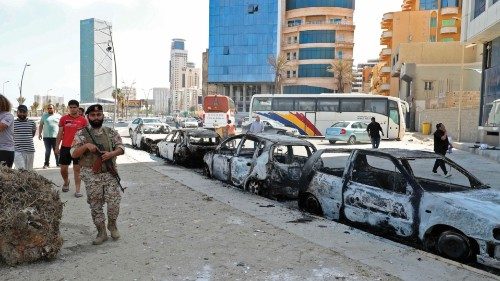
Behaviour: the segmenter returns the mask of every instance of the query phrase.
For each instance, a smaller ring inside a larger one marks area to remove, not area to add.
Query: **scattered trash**
[[[56,257],[62,247],[63,241],[59,229],[62,216],[63,204],[60,199],[58,192],[52,188],[54,184],[50,181],[33,171],[11,169],[0,165],[0,256],[7,264],[12,266],[17,264],[36,261],[40,259],[51,259]]]
[[[348,231],[344,231],[345,234],[350,234],[350,232]]]
[[[286,222],[288,223],[305,223],[313,221],[313,218],[308,216],[300,218],[299,218],[295,220],[289,221]]]
[[[327,228],[327,226],[325,225],[318,225],[318,227],[323,228]]]
[[[238,262],[237,265],[238,266],[244,267],[245,265],[245,263],[243,262]]]
[[[209,196],[205,195],[205,197],[204,195],[202,199],[206,201],[213,201],[213,197],[211,196]]]
[[[269,205],[259,205],[259,207],[268,208],[275,207],[275,205],[271,204],[267,204]]]

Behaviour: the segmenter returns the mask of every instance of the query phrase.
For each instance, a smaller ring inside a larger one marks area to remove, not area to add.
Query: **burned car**
[[[427,250],[452,259],[462,261],[476,261],[500,269],[500,192],[489,187],[450,159],[431,152],[396,149],[359,149],[347,150],[327,149],[316,152],[305,165],[300,185],[299,206],[307,211],[325,216],[330,219],[348,222],[407,242],[416,243]],[[448,172],[446,176],[431,172],[436,160],[445,162]]]
[[[167,159],[173,163],[194,166],[202,165],[203,161],[203,157],[206,153],[215,149],[220,142],[220,138],[217,133],[211,130],[198,128],[194,129],[180,129],[174,130],[158,143],[156,152],[157,156]]]
[[[301,176],[302,169],[307,160],[317,149],[307,141],[288,136],[273,134],[243,134],[228,138],[219,145],[216,150],[206,154],[204,158],[204,171],[206,175],[245,189],[246,190],[261,195],[272,197],[280,196],[296,198],[298,194],[298,182]]]
[[[158,142],[165,138],[170,131],[170,127],[166,124],[140,124],[132,130],[131,137],[132,146],[137,147],[148,152],[152,152],[156,151],[156,146]]]

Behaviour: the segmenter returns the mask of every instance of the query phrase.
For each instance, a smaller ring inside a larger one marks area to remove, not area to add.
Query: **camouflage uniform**
[[[97,154],[89,152],[85,152],[80,158],[81,172],[81,177],[85,184],[87,196],[87,201],[90,207],[93,221],[96,226],[104,224],[106,220],[103,211],[104,202],[107,204],[107,213],[109,221],[116,221],[119,213],[119,206],[121,198],[119,187],[116,180],[112,174],[106,171],[105,165],[103,164],[100,173],[94,173],[92,166],[95,158]],[[105,147],[107,151],[112,151],[118,147],[124,149],[121,137],[116,130],[110,128],[104,127],[97,129],[88,126],[94,137],[101,144]],[[71,150],[73,151],[87,143],[93,143],[85,129],[78,131],[74,138]],[[115,158],[112,162],[115,163]]]

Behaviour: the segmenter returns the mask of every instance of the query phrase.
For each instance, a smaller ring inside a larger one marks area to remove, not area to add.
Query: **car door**
[[[172,138],[174,135],[173,133],[169,133],[165,138],[165,139],[159,142],[158,145],[158,150],[161,157],[166,158],[167,158],[167,151],[168,143],[171,142]]]
[[[391,234],[403,237],[408,237],[414,234],[413,228],[415,208],[411,202],[413,192],[411,187],[405,179],[405,173],[400,165],[388,158],[376,155],[365,155],[358,151],[353,159],[355,159],[350,172],[350,177],[345,186],[343,194],[343,212],[346,219],[352,222],[366,225],[377,230],[391,233]]]
[[[368,141],[366,129],[366,125],[364,126],[363,127],[364,123],[360,122],[356,122],[351,125],[352,129],[353,128],[355,136],[357,141]]]
[[[213,155],[212,164],[212,176],[222,181],[229,182],[231,174],[230,166],[231,160],[236,154],[238,150],[239,145],[243,139],[243,135],[233,137],[229,138],[222,142],[219,146],[215,151]]]
[[[167,143],[166,148],[166,159],[171,160],[169,161],[174,161],[174,157],[175,147],[177,143],[180,139],[180,131],[175,131],[170,141]]]
[[[252,169],[255,159],[256,151],[259,143],[258,139],[249,137],[245,137],[242,141],[240,147],[235,156],[231,159],[230,163],[231,179],[231,183],[236,186],[242,186],[248,177]]]
[[[143,134],[143,125],[138,125],[134,131],[133,136],[133,142],[136,146],[140,148],[141,144],[141,142]]]

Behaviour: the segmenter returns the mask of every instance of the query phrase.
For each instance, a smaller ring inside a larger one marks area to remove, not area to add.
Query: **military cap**
[[[102,112],[103,110],[102,105],[98,104],[94,104],[94,105],[89,106],[86,111],[85,114],[86,115],[87,115],[92,112],[96,111],[100,111]]]

